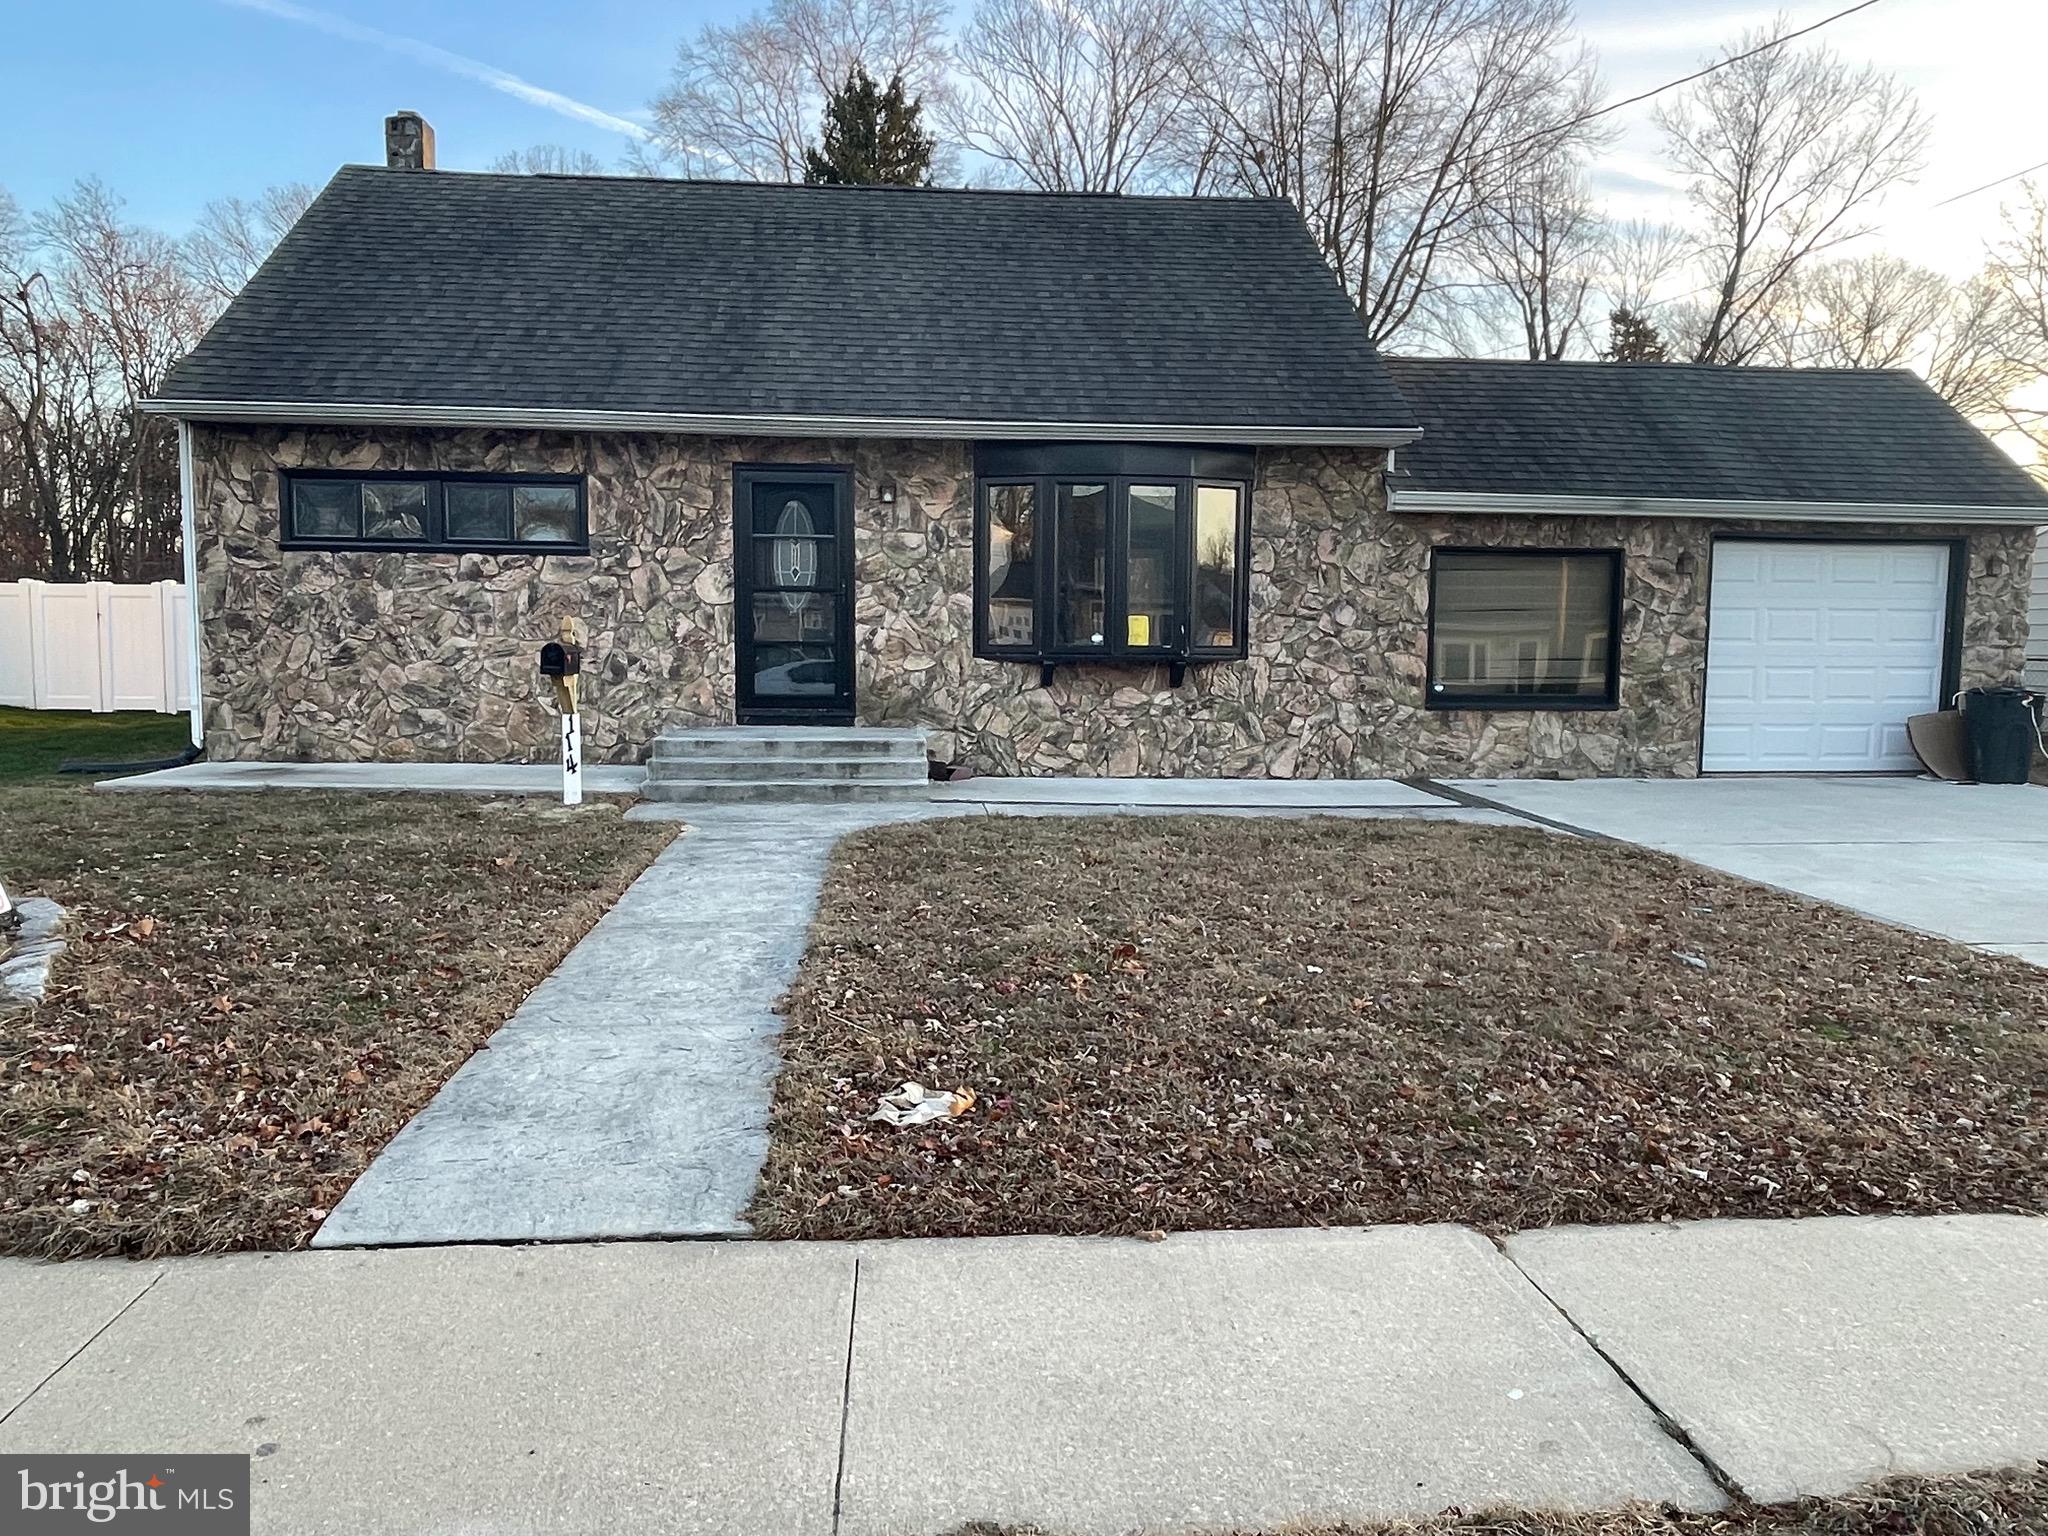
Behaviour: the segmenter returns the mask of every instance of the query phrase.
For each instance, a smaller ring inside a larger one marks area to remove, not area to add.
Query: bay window
[[[1167,662],[1177,670],[1187,662],[1245,655],[1251,454],[1123,445],[984,444],[977,452],[975,625],[977,655],[1051,665],[1090,661]]]

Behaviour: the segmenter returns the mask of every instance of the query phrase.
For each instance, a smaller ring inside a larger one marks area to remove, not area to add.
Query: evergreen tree
[[[1601,353],[1602,360],[1613,362],[1661,362],[1667,360],[1666,347],[1656,326],[1639,312],[1626,306],[1610,311],[1610,332],[1608,349]]]
[[[821,146],[806,150],[804,182],[814,185],[894,184],[926,186],[937,141],[922,128],[920,99],[909,98],[900,73],[883,90],[857,62],[843,85],[824,105]]]

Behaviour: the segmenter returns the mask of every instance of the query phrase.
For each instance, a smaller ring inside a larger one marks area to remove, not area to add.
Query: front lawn
[[[70,711],[42,711],[0,706],[0,784],[41,779],[55,775],[65,759],[96,762],[148,761],[176,756],[189,744],[188,716],[145,712],[90,713]]]
[[[561,807],[454,796],[251,793],[112,795],[68,786],[0,789],[0,877],[14,893],[51,895],[73,913],[43,1005],[0,1017],[0,1251],[43,1255],[158,1254],[301,1245],[375,1153],[548,972],[672,835],[673,827],[624,823],[618,804]]]
[[[1851,1212],[2038,1211],[2048,1208],[2048,971],[1910,934],[1648,852],[1529,830],[1337,820],[966,818],[868,830],[840,846],[788,1010],[768,1164],[752,1217],[774,1237],[1085,1233],[1400,1221],[1464,1221],[1497,1231],[1556,1223]],[[961,1118],[899,1129],[868,1120],[879,1096],[907,1079],[978,1096]]]

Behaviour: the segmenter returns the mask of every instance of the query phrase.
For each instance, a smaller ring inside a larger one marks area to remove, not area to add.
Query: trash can
[[[1981,784],[2026,784],[2038,738],[2030,695],[2016,686],[1968,689],[1963,696],[1968,755],[1972,777]]]

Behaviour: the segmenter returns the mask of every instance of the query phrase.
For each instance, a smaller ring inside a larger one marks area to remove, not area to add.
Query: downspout
[[[202,629],[200,592],[197,578],[195,489],[190,421],[180,418],[177,422],[184,576],[188,600],[188,650],[189,726],[190,742],[195,754],[202,748],[204,731],[201,692],[200,646]]]

